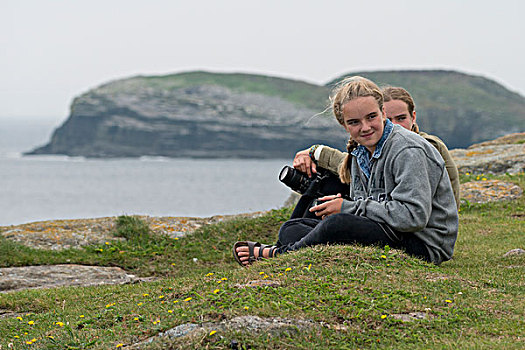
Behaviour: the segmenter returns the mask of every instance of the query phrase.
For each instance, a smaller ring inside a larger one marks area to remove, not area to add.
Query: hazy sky
[[[525,12],[525,0],[512,0],[366,1],[240,0],[0,0],[0,117],[26,118],[31,117],[51,118],[62,122],[67,116],[70,103],[75,96],[110,80],[141,74],[165,74],[199,69],[220,72],[238,72],[259,73],[320,83],[324,83],[344,73],[365,69],[452,69],[492,78],[512,90],[525,96],[525,21],[522,17]]]

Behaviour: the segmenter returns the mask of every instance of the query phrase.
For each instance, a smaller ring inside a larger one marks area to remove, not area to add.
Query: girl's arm
[[[350,201],[344,200],[342,206],[342,212],[368,217],[374,221],[387,224],[396,230],[403,232],[418,232],[427,226],[432,208],[432,199],[436,188],[443,175],[444,169],[442,165],[429,158],[421,148],[413,147],[401,151],[387,164],[392,164],[387,168],[393,173],[384,176],[392,175],[393,181],[384,201],[369,199]],[[386,183],[384,187],[390,187]]]

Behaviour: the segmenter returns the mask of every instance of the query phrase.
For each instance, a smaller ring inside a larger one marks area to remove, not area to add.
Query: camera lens
[[[287,166],[285,166],[281,171],[279,175],[279,180],[284,183],[287,183],[290,177],[294,175],[292,175],[290,174],[290,170],[291,168]]]
[[[289,187],[293,190],[302,194],[307,190],[309,186],[311,181],[306,175],[286,165],[281,171],[279,175],[279,180]]]

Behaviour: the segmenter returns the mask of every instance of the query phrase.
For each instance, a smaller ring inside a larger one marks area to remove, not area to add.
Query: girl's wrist
[[[309,157],[314,161],[315,161],[319,160],[322,148],[323,148],[323,145],[316,144],[316,145],[311,146],[309,150]]]

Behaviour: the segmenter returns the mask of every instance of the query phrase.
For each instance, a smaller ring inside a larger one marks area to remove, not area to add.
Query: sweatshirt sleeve
[[[338,174],[339,166],[341,164],[348,153],[339,151],[339,150],[327,146],[323,146],[319,159],[317,161],[319,166],[332,172],[335,174]]]
[[[414,147],[404,149],[390,162],[392,179],[394,186],[390,193],[387,193],[387,199],[380,202],[369,198],[352,201],[344,200],[341,212],[364,216],[374,221],[387,224],[394,229],[403,232],[417,232],[426,227],[431,214],[433,193],[431,176],[441,177],[441,174],[434,173],[441,168],[429,159],[421,148]]]

